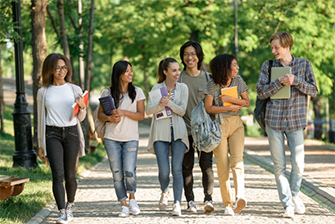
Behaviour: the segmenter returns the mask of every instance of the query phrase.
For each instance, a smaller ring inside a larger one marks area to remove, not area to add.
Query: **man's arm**
[[[318,93],[318,89],[316,83],[315,78],[312,67],[310,62],[306,59],[306,64],[305,69],[303,68],[300,69],[299,73],[301,74],[305,73],[305,75],[294,76],[294,80],[292,84],[292,86],[299,90],[301,92],[312,97],[315,97]]]
[[[269,75],[268,71],[269,61],[265,61],[262,66],[258,81],[256,85],[258,97],[260,99],[265,99],[270,97],[275,94],[281,89],[284,87],[278,79],[272,82],[269,82]]]

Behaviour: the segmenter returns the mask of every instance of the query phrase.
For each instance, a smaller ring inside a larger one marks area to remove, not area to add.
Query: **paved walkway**
[[[183,217],[172,217],[170,213],[172,209],[172,190],[171,194],[171,204],[168,210],[163,212],[157,208],[160,193],[157,175],[158,171],[155,156],[146,151],[148,132],[148,125],[140,125],[141,134],[137,173],[138,177],[138,186],[136,196],[142,212],[139,216],[122,219],[117,216],[120,211],[120,206],[116,199],[111,172],[106,159],[82,175],[79,181],[74,214],[75,218],[72,223],[182,223],[256,223],[335,223],[335,215],[302,193],[300,195],[306,206],[306,215],[296,215],[294,221],[282,218],[283,210],[278,199],[274,175],[259,167],[261,166],[271,171],[273,167],[269,152],[267,138],[246,138],[245,161],[245,169],[246,191],[248,206],[241,214],[234,217],[227,217],[223,216],[224,209],[222,204],[215,165],[215,182],[213,198],[215,209],[212,215],[205,215],[201,212],[203,205],[202,200],[203,198],[200,167],[195,165],[195,189],[196,203],[199,211],[195,214],[189,214],[185,212],[186,206],[185,198],[182,199]],[[335,209],[335,177],[334,173],[335,165],[335,150],[322,145],[318,142],[307,140],[305,144],[306,162],[302,188],[315,198]],[[59,215],[54,203],[41,210],[29,223],[54,223]],[[15,87],[7,83],[4,87],[5,104],[12,105],[15,101]],[[26,89],[26,95],[30,110],[32,111],[32,99],[30,90]],[[289,156],[287,156],[288,166],[289,170]]]
[[[140,140],[140,147],[138,156],[137,171],[138,182],[136,198],[141,209],[141,214],[137,216],[130,216],[127,218],[119,218],[120,205],[117,201],[113,185],[112,174],[106,159],[82,175],[79,181],[75,207],[73,224],[98,223],[104,224],[111,223],[223,223],[264,223],[268,224],[275,223],[335,223],[335,215],[328,210],[324,208],[307,196],[300,192],[300,195],[306,207],[306,213],[303,215],[296,214],[294,220],[282,218],[283,209],[279,201],[273,174],[246,159],[245,162],[245,175],[246,195],[248,202],[248,206],[239,214],[233,217],[228,217],[224,216],[224,208],[222,204],[216,170],[216,166],[214,166],[215,172],[215,181],[213,197],[215,211],[210,215],[205,215],[202,211],[203,205],[202,201],[203,197],[201,179],[201,172],[198,165],[195,166],[195,182],[194,182],[196,201],[198,212],[191,214],[186,212],[186,204],[184,196],[182,199],[182,217],[171,217],[172,203],[172,182],[170,185],[170,204],[165,212],[158,209],[158,202],[160,195],[159,183],[157,178],[158,170],[155,156],[146,151],[147,137],[147,131],[148,127],[142,126],[140,130],[143,136]],[[54,204],[52,204],[35,216],[29,223],[40,223],[44,224],[51,223],[55,223],[58,217],[58,212]],[[232,186],[233,182],[231,178]]]

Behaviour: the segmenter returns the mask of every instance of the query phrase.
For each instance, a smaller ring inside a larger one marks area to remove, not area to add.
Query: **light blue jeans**
[[[289,131],[288,130],[282,131],[277,131],[270,128],[266,125],[266,131],[268,136],[270,149],[271,153],[271,157],[274,164],[274,171],[279,197],[284,208],[289,206],[293,206],[292,200],[292,196],[297,196],[300,190],[304,168],[304,139],[303,130]],[[291,167],[290,180],[290,184],[285,176],[286,167],[285,146],[285,139],[284,135],[286,136],[288,145],[291,155],[290,154],[292,169]]]
[[[123,201],[127,199],[127,193],[131,194],[136,192],[136,186],[137,182],[136,173],[136,167],[138,148],[138,141],[132,141],[124,142],[116,141],[105,139],[105,149],[107,153],[110,166],[113,175],[114,185],[115,191],[119,202]]]
[[[183,189],[183,184],[182,165],[185,152],[186,148],[185,144],[179,139],[171,142],[159,141],[154,142],[154,148],[158,165],[159,171],[159,180],[162,192],[167,192],[169,188],[170,177],[170,172],[169,149],[171,145],[171,151],[172,155],[171,160],[171,166],[173,178],[173,183],[174,203],[181,202],[182,193]],[[171,130],[172,135],[170,139],[173,139],[173,130]]]

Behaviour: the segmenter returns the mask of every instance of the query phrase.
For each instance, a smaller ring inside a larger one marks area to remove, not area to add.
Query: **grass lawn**
[[[12,117],[13,108],[7,106],[4,115],[4,127],[5,133],[0,135],[0,174],[5,175],[30,178],[30,180],[25,186],[23,192],[19,195],[4,200],[0,200],[0,223],[12,224],[17,223],[26,223],[43,208],[53,202],[54,200],[52,192],[52,177],[50,167],[46,167],[45,163],[38,158],[39,169],[28,170],[24,168],[12,168],[13,162],[13,155],[15,151],[15,146],[13,122],[13,115]],[[106,155],[103,145],[100,144],[96,150],[91,154],[79,159],[78,176],[84,171],[90,168],[95,164],[101,161]]]

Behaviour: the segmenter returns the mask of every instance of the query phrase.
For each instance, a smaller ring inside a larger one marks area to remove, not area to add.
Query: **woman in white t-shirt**
[[[85,155],[85,147],[83,134],[80,122],[86,117],[86,106],[82,96],[82,91],[80,87],[71,83],[72,70],[71,63],[68,58],[60,54],[52,53],[46,57],[43,64],[42,73],[42,87],[38,90],[37,97],[38,140],[38,145],[39,149],[38,154],[41,159],[45,161],[48,159],[52,173],[52,188],[54,197],[58,208],[60,212],[60,216],[56,223],[67,223],[73,219],[73,214],[72,209],[77,187],[75,167],[77,158]],[[80,109],[75,119],[71,119],[72,111],[72,106],[74,102],[78,103]]]
[[[136,167],[138,148],[139,133],[138,132],[138,121],[144,119],[145,105],[144,107],[145,96],[142,90],[138,87],[132,85],[133,73],[131,64],[126,61],[119,61],[114,64],[111,79],[111,87],[104,90],[102,93],[101,97],[112,95],[116,109],[111,112],[107,112],[109,116],[105,114],[101,105],[99,107],[98,119],[102,121],[106,121],[106,129],[104,137],[104,142],[110,165],[113,174],[114,186],[117,197],[122,207],[118,217],[125,217],[129,216],[129,209],[126,200],[128,198],[127,193],[129,194],[129,198],[130,210],[133,215],[137,215],[141,212],[135,198],[136,186],[137,182],[136,175]]]

